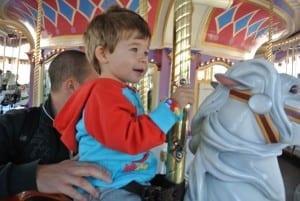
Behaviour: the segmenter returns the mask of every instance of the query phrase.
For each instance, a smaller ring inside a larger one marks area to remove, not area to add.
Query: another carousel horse
[[[188,188],[185,197],[185,201],[285,201],[285,189],[277,158],[282,153],[282,149],[290,145],[300,145],[300,80],[286,74],[279,74],[271,63],[263,59],[254,59],[243,62],[237,63],[224,74],[217,74],[216,78],[220,84],[216,88],[214,92],[206,98],[194,117],[191,125],[192,137],[189,147],[195,155],[189,170]]]

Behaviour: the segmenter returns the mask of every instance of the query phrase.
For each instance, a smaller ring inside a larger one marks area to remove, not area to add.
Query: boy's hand
[[[186,105],[191,104],[193,104],[194,100],[194,89],[192,88],[188,85],[183,85],[185,86],[179,86],[176,90],[172,95],[172,98],[178,102],[180,108],[183,109]]]

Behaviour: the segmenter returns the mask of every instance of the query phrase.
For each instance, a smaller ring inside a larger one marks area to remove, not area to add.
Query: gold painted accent
[[[152,40],[155,40],[156,37],[160,37],[160,34],[156,34],[160,31],[158,26],[160,22],[159,22],[158,18],[159,19],[160,12],[157,11],[161,11],[163,9],[162,6],[162,0],[157,0],[155,6],[156,4],[156,11],[158,12],[155,12],[155,17],[153,21],[154,21],[154,23],[152,31]],[[169,13],[168,11],[169,9],[166,11]],[[153,6],[152,3],[151,6]],[[167,13],[166,16],[168,16]],[[167,26],[162,26],[165,27]]]
[[[5,68],[6,54],[6,50],[7,40],[5,36],[4,38],[3,41],[4,39],[3,44],[4,42],[3,47],[3,63],[2,68],[3,74],[5,72]]]
[[[270,16],[269,16],[268,33],[268,39],[266,51],[265,55],[266,59],[270,61],[271,62],[273,62],[273,50],[272,52],[273,48],[272,40],[273,30],[273,21],[274,11],[274,7],[273,0],[269,0],[269,10]]]
[[[18,33],[19,39],[18,47],[18,51],[17,62],[16,61],[17,65],[17,70],[16,75],[19,76],[19,72],[20,60],[21,49],[22,41],[22,33]],[[17,83],[17,79],[19,78],[16,78],[16,85]]]
[[[0,26],[2,26],[2,25],[14,27],[17,31],[23,33],[26,38],[26,39],[28,42],[30,46],[30,51],[34,46],[34,41],[32,35],[28,32],[26,28],[25,28],[21,25],[15,22],[16,21],[6,20],[0,19]]]
[[[138,88],[142,103],[146,113],[149,111],[147,111],[148,99],[148,92],[150,89],[148,82],[149,84],[149,76],[145,75],[139,82],[137,89]],[[139,14],[143,17],[145,21],[148,21],[148,0],[140,0],[139,9]]]
[[[252,94],[251,95],[250,91],[243,91],[231,90],[229,94],[229,98],[245,103],[248,103],[248,101]],[[236,92],[237,94],[232,93],[232,92]],[[248,98],[245,98],[246,97]]]
[[[284,108],[285,111],[290,121],[292,121],[299,124],[300,122],[300,109],[289,105],[285,105]],[[291,114],[287,111],[292,111],[293,113]]]
[[[148,0],[140,0],[139,9],[139,14],[143,17],[145,21],[148,21]]]
[[[180,83],[183,78],[188,84],[190,78],[191,54],[191,29],[192,7],[192,0],[174,0],[174,25],[173,48],[172,69],[171,90],[172,94]],[[168,180],[174,183],[178,184],[184,182],[185,170],[186,146],[186,142],[188,127],[188,109],[184,109],[183,113],[183,117],[181,121],[176,124],[171,130],[168,135],[167,163],[166,164],[166,176]]]
[[[278,143],[280,138],[279,136],[280,136],[278,131],[275,126],[272,122],[272,120],[269,114],[270,113],[263,114],[259,114],[254,112],[254,116],[260,128],[266,142],[269,143]],[[248,102],[251,97],[252,93],[249,91],[236,90],[232,89],[229,94],[229,98],[242,102],[247,104]]]
[[[279,134],[276,128],[272,122],[272,120],[269,114],[259,115],[255,113],[254,115],[257,122],[261,130],[265,140],[268,144],[273,143],[278,143],[280,139]],[[263,120],[263,119],[265,119],[265,124]]]

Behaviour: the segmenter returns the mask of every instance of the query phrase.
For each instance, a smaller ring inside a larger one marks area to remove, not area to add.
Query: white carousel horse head
[[[210,201],[245,201],[256,200],[263,201],[276,200],[281,201],[285,200],[285,191],[278,163],[277,156],[281,154],[284,147],[291,145],[300,145],[300,80],[286,74],[279,74],[271,63],[263,59],[253,59],[235,64],[224,74],[217,74],[216,79],[220,83],[212,94],[207,97],[198,110],[192,121],[191,129],[192,139],[189,145],[190,149],[195,155],[189,171],[188,187],[185,200]]]

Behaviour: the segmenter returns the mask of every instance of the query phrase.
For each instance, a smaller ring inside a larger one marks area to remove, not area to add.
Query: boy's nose
[[[142,55],[139,60],[139,61],[144,63],[148,62],[148,56],[144,55]]]

